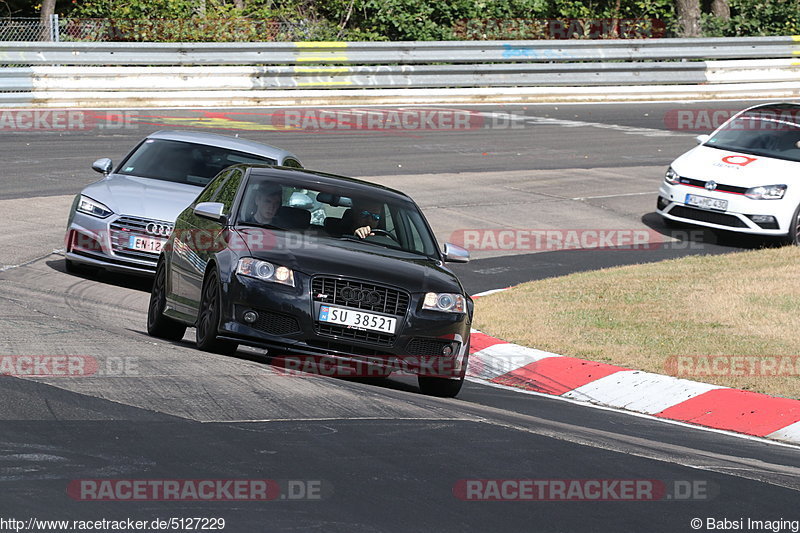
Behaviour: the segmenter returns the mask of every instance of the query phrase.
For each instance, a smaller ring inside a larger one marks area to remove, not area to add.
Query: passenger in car
[[[255,197],[256,210],[253,216],[253,221],[259,224],[273,224],[282,202],[282,189],[279,185],[269,184],[264,184],[258,190]]]

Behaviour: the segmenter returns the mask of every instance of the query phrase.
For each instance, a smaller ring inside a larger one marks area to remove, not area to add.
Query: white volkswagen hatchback
[[[711,134],[697,137],[699,145],[677,158],[669,167],[659,191],[657,211],[668,225],[679,222],[750,234],[786,236],[795,244],[800,244],[800,105],[788,103],[773,103],[755,106],[738,113]]]

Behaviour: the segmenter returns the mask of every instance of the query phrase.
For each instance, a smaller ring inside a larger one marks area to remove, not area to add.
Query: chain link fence
[[[53,15],[49,20],[43,21],[38,18],[0,18],[0,41],[59,41],[59,24],[57,15]]]
[[[291,23],[278,21],[241,18],[215,19],[177,19],[173,20],[155,19],[93,19],[63,18],[53,15],[49,21],[44,22],[37,18],[0,18],[0,41],[109,42],[273,42],[329,39],[332,29],[319,24],[305,23]]]

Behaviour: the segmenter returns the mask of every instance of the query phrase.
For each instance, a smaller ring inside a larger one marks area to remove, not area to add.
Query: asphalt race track
[[[76,131],[0,131],[0,205],[6,230],[0,238],[0,356],[48,355],[77,357],[97,362],[97,371],[79,377],[0,378],[0,529],[9,529],[2,520],[118,520],[223,519],[228,532],[529,532],[694,532],[691,521],[699,518],[705,532],[709,521],[800,520],[800,454],[799,449],[467,382],[456,400],[421,396],[412,377],[350,380],[281,371],[259,350],[241,349],[235,358],[196,351],[191,328],[182,342],[170,343],[148,337],[145,328],[149,281],[109,274],[78,276],[67,274],[60,254],[67,211],[75,193],[98,177],[88,166],[104,155],[118,161],[135,142],[156,129],[202,127],[284,147],[296,153],[308,168],[361,177],[406,191],[422,206],[441,243],[470,229],[646,231],[656,245],[635,249],[490,249],[475,251],[473,261],[455,268],[471,293],[571,272],[701,253],[728,253],[773,243],[685,229],[670,232],[653,215],[657,188],[668,162],[694,144],[695,131],[675,131],[665,119],[679,110],[734,110],[746,102],[468,108],[481,118],[480,127],[431,131],[281,131],[267,128],[276,110],[135,110],[125,125],[102,123]],[[134,482],[269,480],[269,500],[175,501],[156,497],[93,501],[99,482]],[[585,501],[469,501],[494,496],[482,480],[538,480],[550,487],[579,480],[661,487],[657,498],[589,498]]]

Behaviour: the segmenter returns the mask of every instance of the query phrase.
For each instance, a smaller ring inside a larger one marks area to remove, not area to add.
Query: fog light
[[[765,215],[752,215],[750,217],[753,222],[760,223],[764,223],[775,222],[775,218],[773,216]]]
[[[449,345],[445,345],[442,349],[442,353],[443,355],[448,356],[452,354],[453,353],[453,349],[451,345],[447,344]]]
[[[257,312],[251,311],[246,311],[243,316],[243,320],[247,323],[251,324],[253,323],[257,320],[258,316]]]

